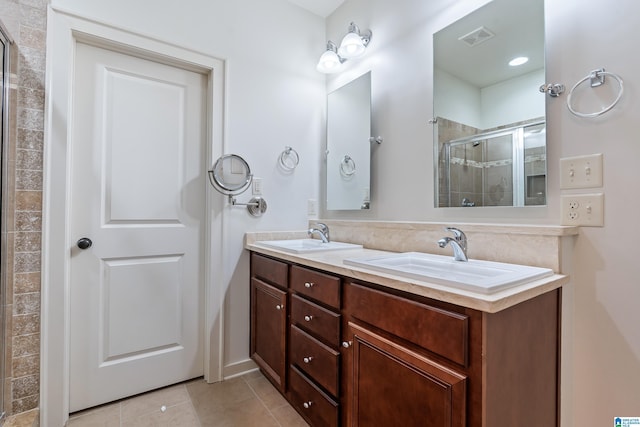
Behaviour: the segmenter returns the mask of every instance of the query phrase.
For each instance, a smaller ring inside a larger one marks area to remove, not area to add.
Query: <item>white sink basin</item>
[[[293,239],[289,240],[280,240],[260,241],[254,242],[257,244],[292,253],[307,253],[325,251],[330,251],[350,249],[361,249],[362,245],[331,241],[332,242],[325,243],[317,239]]]
[[[534,280],[553,275],[553,271],[550,269],[472,259],[467,262],[455,261],[452,256],[446,256],[414,252],[409,252],[364,258],[352,258],[343,260],[345,264],[393,274],[400,276],[485,294],[490,294]]]

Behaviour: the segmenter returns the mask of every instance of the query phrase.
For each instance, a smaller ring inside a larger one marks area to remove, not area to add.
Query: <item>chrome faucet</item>
[[[326,224],[322,223],[317,223],[315,227],[310,228],[308,231],[308,235],[311,236],[315,233],[319,234],[320,237],[323,243],[329,243],[330,241],[329,228]]]
[[[451,244],[454,252],[454,259],[457,261],[461,261],[465,262],[468,261],[467,252],[467,239],[465,234],[459,229],[452,227],[446,227],[445,230],[453,233],[454,237],[452,238],[447,236],[441,239],[437,242],[440,248],[444,248],[447,244]]]

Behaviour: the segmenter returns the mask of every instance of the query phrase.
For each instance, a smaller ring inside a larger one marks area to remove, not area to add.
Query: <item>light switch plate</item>
[[[603,155],[600,153],[596,154],[564,158],[560,159],[560,189],[589,188],[598,188],[603,186]]]
[[[308,199],[307,204],[307,215],[309,216],[313,216],[317,215],[317,201],[314,199]]]
[[[604,226],[604,196],[601,192],[596,194],[583,194],[565,195],[561,196],[561,214],[562,216],[561,225],[586,226],[600,227]]]
[[[262,195],[262,178],[258,178],[254,177],[252,181],[252,195],[258,196]]]

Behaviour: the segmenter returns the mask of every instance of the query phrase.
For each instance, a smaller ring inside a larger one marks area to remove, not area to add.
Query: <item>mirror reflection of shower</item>
[[[546,204],[546,165],[545,122],[539,121],[518,126],[474,135],[449,141],[443,144],[441,164],[445,167],[441,175],[440,200],[440,207],[507,206],[529,206]]]

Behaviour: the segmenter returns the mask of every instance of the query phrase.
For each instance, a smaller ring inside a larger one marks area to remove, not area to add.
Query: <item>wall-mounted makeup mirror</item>
[[[262,197],[252,197],[248,203],[238,203],[235,196],[247,191],[253,180],[253,176],[249,165],[241,156],[234,154],[224,155],[217,159],[212,168],[208,172],[210,184],[220,193],[229,197],[229,202],[235,206],[246,206],[250,214],[257,217],[261,216],[267,210],[267,203]]]
[[[213,167],[209,172],[209,176],[210,182],[214,188],[223,194],[228,195],[235,195],[240,194],[248,188],[252,181],[253,177],[248,163],[240,156],[233,154],[229,154],[218,158]]]
[[[434,34],[434,153],[436,173],[435,207],[528,206],[546,204],[546,165],[545,96],[539,92],[539,86],[545,82],[544,55],[544,0],[494,0]]]
[[[371,74],[369,72],[328,94],[327,111],[326,189],[327,193],[326,210],[352,210],[369,209],[370,205],[369,192],[370,187],[371,117]]]

